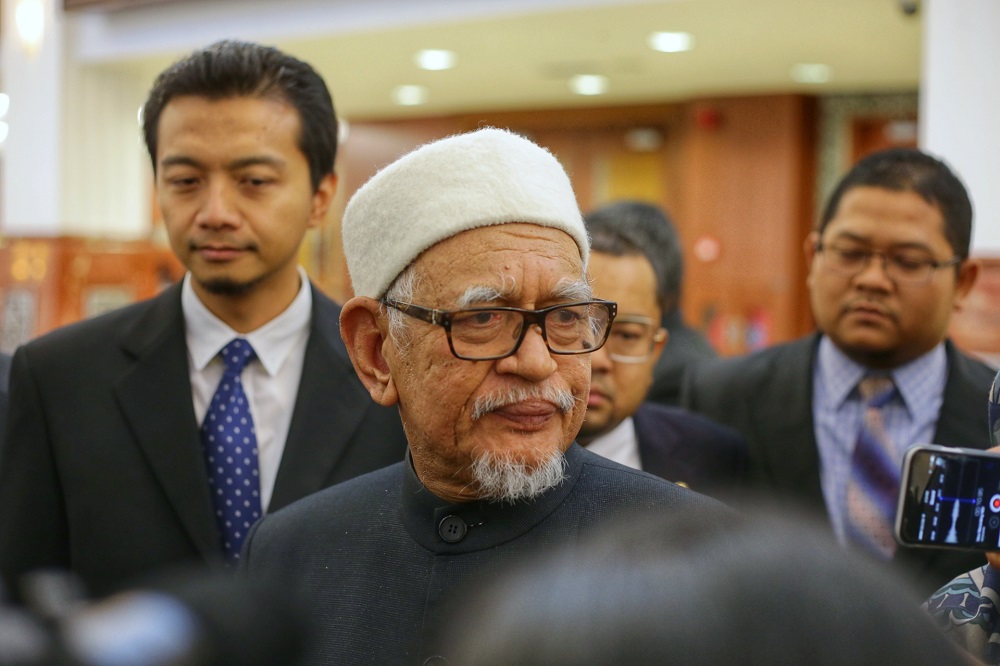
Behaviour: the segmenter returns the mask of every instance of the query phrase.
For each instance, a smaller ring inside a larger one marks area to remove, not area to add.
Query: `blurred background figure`
[[[643,252],[651,264],[655,274],[661,318],[661,325],[668,333],[663,351],[653,367],[653,383],[645,399],[667,405],[679,405],[683,375],[688,367],[716,357],[716,353],[704,335],[684,322],[679,308],[684,268],[681,242],[673,222],[663,210],[649,203],[625,200],[596,209],[586,216],[587,225],[611,229],[617,225],[645,230]]]
[[[683,663],[690,666],[710,665],[807,664],[814,666],[853,666],[857,664],[963,664],[961,650],[935,629],[906,582],[868,560],[842,551],[828,535],[772,506],[768,511],[752,511],[709,523],[691,515],[644,516],[622,523],[571,549],[560,550],[496,580],[492,587],[468,598],[458,610],[463,629],[457,636],[456,664],[576,665]]]
[[[741,435],[706,418],[677,408],[644,401],[653,382],[654,370],[674,336],[661,326],[663,311],[674,301],[676,294],[670,290],[670,270],[674,264],[665,253],[675,238],[660,211],[645,204],[628,202],[608,208],[613,214],[596,213],[584,217],[592,245],[588,273],[595,295],[618,303],[618,312],[605,346],[591,354],[592,377],[586,417],[576,440],[590,450],[615,461],[713,495],[723,494],[744,477],[747,443]],[[614,210],[634,211],[619,216]]]
[[[38,571],[25,577],[25,603],[17,608],[0,605],[0,666],[214,666],[294,666],[300,663],[309,633],[313,630],[307,617],[284,589],[227,575],[211,574],[191,568],[181,568],[142,580],[138,586],[96,602],[84,597],[82,581],[71,573],[57,570]]]

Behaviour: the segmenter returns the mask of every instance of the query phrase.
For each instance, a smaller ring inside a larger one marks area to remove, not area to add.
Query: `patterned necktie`
[[[891,377],[873,376],[862,379],[858,386],[864,405],[863,419],[853,455],[851,473],[847,491],[846,534],[849,540],[884,560],[891,559],[897,548],[893,535],[893,525],[898,497],[900,464],[896,459],[895,448],[884,427],[882,408],[896,392]]]
[[[242,385],[241,374],[245,366],[257,355],[246,339],[236,338],[226,345],[220,352],[225,368],[201,428],[201,435],[217,522],[224,547],[227,563],[231,565],[236,563],[248,529],[262,515],[256,435],[248,401]]]

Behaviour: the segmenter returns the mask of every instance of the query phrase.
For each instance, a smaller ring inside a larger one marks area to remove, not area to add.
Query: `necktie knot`
[[[223,347],[220,352],[225,368],[224,373],[229,374],[240,375],[248,363],[256,357],[256,353],[248,341],[242,338],[235,338]]]
[[[879,408],[886,404],[892,396],[895,390],[895,385],[891,377],[882,375],[871,375],[863,378],[858,385],[858,390],[862,399],[868,407],[872,407]]]

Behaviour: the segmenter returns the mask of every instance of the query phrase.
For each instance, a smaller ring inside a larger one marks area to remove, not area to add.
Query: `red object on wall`
[[[715,106],[698,106],[694,112],[695,125],[699,128],[705,130],[716,130],[721,124],[722,118],[721,113]]]

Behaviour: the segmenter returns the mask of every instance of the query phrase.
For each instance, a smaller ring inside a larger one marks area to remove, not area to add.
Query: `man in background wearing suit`
[[[576,440],[594,453],[708,494],[724,494],[742,479],[745,463],[747,443],[739,433],[699,415],[675,408],[644,401],[653,379],[653,370],[668,341],[669,332],[660,326],[661,315],[674,299],[669,287],[673,235],[653,206],[636,202],[622,202],[598,210],[584,217],[592,241],[588,273],[597,297],[618,302],[618,312],[605,346],[591,354],[592,378],[586,417]],[[652,214],[640,214],[647,207]]]
[[[669,333],[663,350],[653,367],[653,382],[645,397],[647,401],[673,406],[679,406],[683,376],[688,368],[716,358],[717,354],[703,334],[685,323],[680,310],[680,300],[683,278],[683,256],[681,242],[675,226],[669,216],[661,208],[645,202],[624,200],[612,203],[590,212],[587,216],[589,224],[599,223],[606,226],[619,224],[635,228],[656,229],[656,251],[644,253],[650,258],[655,254],[654,268],[657,274],[657,287],[661,292],[662,326]]]
[[[991,443],[983,407],[994,373],[987,366],[959,352],[946,337],[951,312],[960,307],[977,277],[977,264],[968,258],[973,211],[965,187],[944,163],[917,150],[890,150],[871,155],[855,165],[834,190],[816,229],[804,244],[809,263],[808,286],[818,333],[741,358],[725,360],[697,369],[686,387],[686,406],[743,431],[750,443],[748,474],[751,485],[796,504],[824,512],[840,543],[855,545],[915,576],[925,594],[981,563],[981,556],[950,551],[896,547],[891,532],[902,457],[909,447],[927,442],[984,449]]]
[[[339,332],[340,307],[317,291],[298,264],[299,246],[307,230],[321,224],[334,195],[337,127],[331,96],[319,75],[308,65],[272,48],[239,42],[220,42],[175,63],[158,77],[143,108],[143,130],[155,174],[158,200],[172,247],[188,271],[183,281],[155,298],[57,331],[22,346],[14,355],[8,444],[0,461],[0,569],[14,596],[23,573],[43,566],[71,569],[94,594],[105,594],[163,566],[186,564],[233,565],[249,524],[263,514],[330,485],[401,460],[406,446],[398,414],[373,404],[353,370]]]

